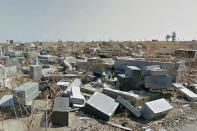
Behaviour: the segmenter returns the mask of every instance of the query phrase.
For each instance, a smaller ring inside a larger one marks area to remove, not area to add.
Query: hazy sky
[[[25,41],[33,41],[37,40],[44,41],[54,41],[61,40],[65,41],[70,40],[75,41],[110,40],[146,40],[157,39],[164,40],[166,34],[175,31],[180,40],[186,40],[197,39],[197,0],[0,0],[0,42],[4,42],[9,39]]]

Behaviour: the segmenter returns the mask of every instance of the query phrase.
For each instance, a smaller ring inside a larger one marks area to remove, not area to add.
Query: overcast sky
[[[186,40],[197,39],[197,0],[0,0],[0,43],[10,39],[24,41],[54,41],[61,40],[66,41],[70,40],[74,41],[111,40],[148,40],[155,39],[164,40],[166,35],[171,33],[176,30],[177,36],[180,40]]]

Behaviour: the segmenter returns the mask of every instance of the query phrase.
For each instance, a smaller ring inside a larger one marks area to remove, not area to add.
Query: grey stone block
[[[81,94],[80,89],[80,87],[76,86],[72,86],[71,90],[72,92],[72,94],[70,98],[71,103],[75,104],[79,104],[83,105],[85,101],[85,97]]]
[[[139,58],[138,59],[134,58],[127,57],[125,58],[119,58],[115,59],[114,67],[114,71],[120,73],[122,73],[122,75],[125,71],[126,66],[135,66],[141,69],[142,69],[146,66],[150,66],[159,65],[161,69],[167,69],[169,73],[172,77],[177,77],[173,75],[174,71],[176,71],[175,67],[175,63],[173,62],[168,62],[152,61],[146,61],[145,59]],[[175,80],[174,78],[173,80]]]
[[[53,112],[51,118],[53,124],[55,125],[68,126],[69,124],[69,98],[67,97],[56,97],[54,101],[53,110]]]
[[[81,80],[82,83],[88,83],[96,80],[97,77],[92,75],[85,75]]]
[[[125,76],[135,77],[140,78],[142,74],[142,70],[137,67],[133,66],[126,66],[125,71]]]
[[[13,95],[4,95],[0,100],[0,107],[4,107],[2,108],[6,107],[10,107],[14,105],[13,99]]]
[[[148,101],[157,99],[159,96],[158,94],[152,93],[148,93],[144,91],[133,91],[135,90],[128,92],[122,91],[109,88],[104,88],[103,91],[103,93],[115,99],[119,96],[120,96],[126,100],[131,104],[136,107],[141,106],[146,102],[148,102]]]
[[[141,76],[137,78],[138,77],[129,77],[124,75],[126,74],[118,74],[118,75],[117,79],[118,77],[119,89],[122,91],[129,91],[133,89],[136,90],[140,90],[141,88],[140,89],[141,80]]]
[[[11,76],[15,76],[17,73],[17,67],[16,66],[13,66],[9,67],[5,67],[4,70],[4,78],[11,77]]]
[[[117,101],[125,107],[133,114],[137,117],[140,117],[141,116],[141,112],[139,111],[134,107],[130,104],[128,103],[130,102],[128,102],[120,96],[117,96],[119,97],[115,100]]]
[[[155,69],[153,70],[149,70],[145,71],[144,75],[151,76],[165,76],[169,75],[168,71],[165,69]]]
[[[155,101],[146,102],[143,106],[141,110],[142,113],[144,118],[148,120],[152,120],[151,119],[165,115],[172,109],[174,108],[163,98],[162,99],[154,100]]]
[[[85,105],[85,111],[90,114],[93,115],[98,118],[104,120],[108,121],[109,120],[116,110],[119,104],[118,102],[117,102],[112,98],[104,94],[99,92],[95,92],[88,100]]]
[[[31,77],[35,80],[40,80],[42,77],[42,66],[40,65],[31,65],[30,68],[30,73]]]
[[[77,78],[68,86],[68,87],[64,92],[63,96],[70,96],[72,93],[72,87],[74,86],[75,87],[79,87],[81,84],[81,80]]]
[[[146,76],[144,77],[145,79],[145,88],[157,88],[155,89],[162,88],[172,88],[172,80],[171,76]]]
[[[29,103],[39,95],[39,87],[38,83],[31,82],[27,82],[29,83],[26,83],[13,90],[13,99],[15,104],[17,104],[21,103],[25,105],[27,105]]]

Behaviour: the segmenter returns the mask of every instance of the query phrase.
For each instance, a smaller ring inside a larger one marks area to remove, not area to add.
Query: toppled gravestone
[[[173,83],[173,85],[178,92],[179,93],[185,96],[188,100],[193,101],[197,101],[197,94],[193,93],[193,92],[182,85],[183,84],[177,83]]]
[[[174,108],[163,98],[162,99],[154,100],[155,101],[146,102],[141,109],[141,111],[143,115],[144,118],[148,120],[152,120],[151,119],[165,115],[172,109]]]
[[[0,107],[3,108],[10,107],[14,105],[13,100],[13,95],[4,95],[0,100]]]
[[[64,70],[65,68],[65,73],[67,74],[71,74],[73,69],[71,64],[66,60],[63,60],[62,64],[63,63]]]
[[[13,90],[13,99],[15,104],[21,104],[19,103],[26,105],[27,105],[32,102],[32,100],[36,98],[39,94],[39,84],[34,82],[28,82],[18,87]]]
[[[40,80],[42,77],[42,66],[40,65],[31,65],[30,68],[30,73],[31,77],[35,80]]]
[[[32,110],[31,103],[27,104],[29,105],[24,105],[22,106],[18,104],[15,104],[13,100],[13,95],[4,95],[0,100],[0,106],[1,112],[5,112],[10,114],[10,115],[15,117],[16,115],[18,116],[22,116],[26,115],[28,116],[30,115]]]
[[[72,86],[73,86],[77,87],[81,85],[81,80],[77,78],[68,86],[68,87],[64,92],[63,96],[68,96],[69,98],[71,94],[72,96]]]
[[[81,94],[80,89],[80,87],[78,86],[72,86],[71,91],[72,89],[72,95],[70,97],[71,104],[72,102],[74,107],[79,107],[77,106],[82,107],[83,107],[85,101],[85,97]]]
[[[159,94],[155,93],[150,93],[143,91],[135,91],[133,90],[129,92],[123,91],[118,90],[109,88],[104,88],[103,91],[103,93],[115,99],[119,96],[120,96],[126,100],[135,107],[137,107],[141,106],[146,102],[151,101],[149,100],[154,100],[159,98]]]
[[[125,107],[133,114],[137,117],[140,117],[141,116],[141,112],[139,111],[128,102],[120,96],[117,96],[119,97],[115,100],[117,101]]]
[[[85,105],[85,112],[95,116],[97,118],[107,121],[110,119],[116,110],[119,104],[118,102],[117,102],[112,98],[104,94],[99,92],[95,92],[88,100]]]
[[[66,126],[64,125],[68,126],[69,124],[69,97],[56,97],[54,101],[53,110],[53,112],[51,118],[53,125],[57,125]]]

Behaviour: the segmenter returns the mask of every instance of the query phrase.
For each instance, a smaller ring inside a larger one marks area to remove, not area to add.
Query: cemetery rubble
[[[197,46],[192,46],[192,43],[176,42],[169,43],[151,42],[110,42],[42,42],[20,43],[15,42],[11,44],[1,44],[0,51],[0,87],[0,106],[1,122],[12,121],[22,123],[23,129],[18,128],[18,130],[44,129],[65,130],[135,130],[144,131],[151,130],[158,131],[179,129],[187,124],[191,124],[197,121],[197,66],[196,61],[197,55]],[[1,130],[6,130],[3,125]]]

